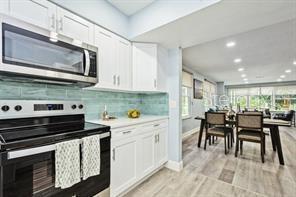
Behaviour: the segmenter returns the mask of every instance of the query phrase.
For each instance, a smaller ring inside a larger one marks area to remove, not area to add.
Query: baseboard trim
[[[174,171],[179,172],[183,169],[183,161],[178,162],[170,160],[166,163],[165,167],[169,169]]]
[[[195,128],[193,129],[188,131],[182,134],[182,140],[186,139],[187,138],[193,134],[197,133],[199,130],[199,128]]]

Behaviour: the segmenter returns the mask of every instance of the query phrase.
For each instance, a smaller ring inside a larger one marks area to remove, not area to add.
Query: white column
[[[174,170],[179,171],[183,168],[182,155],[182,129],[181,106],[181,94],[182,72],[182,49],[178,48],[179,49],[170,49],[169,52],[168,76],[167,82],[168,86],[169,98],[169,132],[168,141],[169,159],[167,167]]]

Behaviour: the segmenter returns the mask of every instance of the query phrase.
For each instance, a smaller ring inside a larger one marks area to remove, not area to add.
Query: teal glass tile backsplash
[[[168,115],[168,95],[165,93],[147,94],[127,93],[117,92],[99,91],[87,90],[76,87],[52,85],[32,83],[24,83],[0,81],[0,99],[5,100],[5,99],[34,100],[83,100],[86,107],[86,119],[98,119],[103,110],[105,105],[107,106],[108,114],[116,116],[126,116],[128,109],[135,108],[139,109],[142,114],[151,115]]]

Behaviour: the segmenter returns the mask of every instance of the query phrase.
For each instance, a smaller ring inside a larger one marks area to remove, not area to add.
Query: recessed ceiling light
[[[245,81],[248,81],[248,79],[246,78],[242,79]]]
[[[296,60],[295,61],[294,59],[293,64],[296,65]]]
[[[247,84],[250,82],[246,81],[243,83]]]
[[[284,71],[287,73],[291,73],[291,71],[292,70],[288,69]]]
[[[240,72],[244,71],[244,68],[239,68],[238,71]]]
[[[281,75],[280,78],[285,78],[286,76],[285,75]]]
[[[241,77],[244,77],[242,78],[246,77],[246,74],[242,74]]]
[[[242,60],[243,59],[237,58],[235,60],[234,58],[234,63],[240,63]]]
[[[229,48],[233,47],[237,44],[233,41],[229,41],[231,42],[226,43],[226,46]]]
[[[283,80],[280,78],[276,80],[279,82]]]

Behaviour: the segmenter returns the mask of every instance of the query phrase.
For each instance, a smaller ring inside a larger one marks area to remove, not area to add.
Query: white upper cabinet
[[[57,10],[57,30],[58,34],[60,34],[76,40],[81,41],[88,44],[94,44],[94,24],[64,9],[58,7]]]
[[[102,28],[95,26],[95,44],[98,48],[99,60],[99,82],[96,87],[103,88],[112,89],[127,90],[131,90],[131,46],[130,42]]]
[[[55,31],[56,29],[56,5],[46,0],[10,0],[9,3],[9,15],[24,21],[51,31]]]
[[[131,64],[131,43],[128,41],[121,38],[117,38],[116,44],[117,52],[117,84],[119,88],[119,89],[126,90],[130,90],[131,88],[131,84],[132,78],[131,73],[132,75]]]
[[[168,55],[167,51],[156,44],[146,43],[133,43],[132,52],[132,56],[133,56],[132,60],[133,72],[133,90],[138,91],[158,91],[167,92],[166,80],[167,76],[167,71]]]
[[[0,3],[0,13],[8,14],[9,12],[9,1],[7,0],[1,0]]]
[[[133,49],[132,47],[133,53],[133,89],[137,91],[156,91],[157,89],[157,45],[155,44],[137,43],[133,43]]]
[[[115,88],[117,84],[116,82],[117,78],[116,74],[117,70],[115,55],[115,39],[113,34],[101,28],[96,26],[95,29],[95,44],[98,48],[98,60],[99,70],[98,87],[111,88]]]

